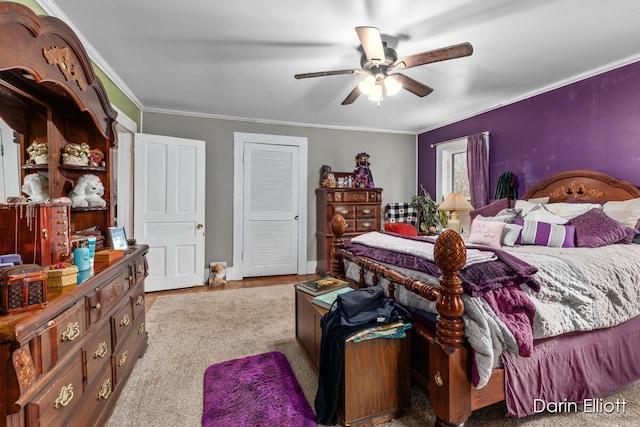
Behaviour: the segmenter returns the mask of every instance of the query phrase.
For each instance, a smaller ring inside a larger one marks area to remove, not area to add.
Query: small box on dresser
[[[16,313],[45,307],[47,300],[47,277],[45,269],[39,265],[31,264],[20,264],[22,265],[11,266],[0,269],[0,314],[7,314]]]

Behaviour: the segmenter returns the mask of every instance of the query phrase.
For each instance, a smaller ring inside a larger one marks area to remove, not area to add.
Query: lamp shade
[[[448,195],[443,202],[439,205],[438,210],[445,211],[470,211],[474,209],[473,207],[466,199],[461,193],[453,192]]]

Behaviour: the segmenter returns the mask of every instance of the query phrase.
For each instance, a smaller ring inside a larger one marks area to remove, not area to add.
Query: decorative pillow
[[[538,203],[533,203],[526,200],[516,200],[514,207],[515,208],[520,210],[520,212],[519,217],[522,218],[528,214],[530,210],[537,206],[539,206],[542,204]]]
[[[544,197],[541,197],[528,199],[526,200],[530,203],[537,204],[541,204],[545,205],[549,203],[550,197],[548,196]]]
[[[501,248],[502,234],[507,224],[499,221],[488,221],[480,219],[474,219],[471,224],[471,227],[468,242],[474,244],[484,245],[496,248]]]
[[[640,216],[640,198],[623,201],[610,201],[605,203],[602,208],[603,212],[608,216],[625,225],[634,228]]]
[[[513,208],[507,208],[509,209],[504,209],[497,213],[495,216],[487,217],[478,214],[475,218],[476,219],[491,221],[499,221],[507,223],[512,223],[514,218],[516,218],[518,211]]]
[[[530,220],[523,220],[518,218],[514,220],[514,224],[524,226],[521,232],[516,240],[515,244],[544,246],[553,247],[575,247],[575,227],[572,225],[564,225],[547,223]]]
[[[554,214],[548,211],[544,205],[538,204],[529,211],[523,218],[527,220],[555,224],[565,224],[569,221],[564,218]]]
[[[594,248],[620,242],[621,243],[630,243],[637,232],[635,229],[628,227],[609,217],[600,209],[592,209],[587,212],[573,219],[570,223],[576,228],[576,246]]]
[[[416,227],[410,224],[406,223],[399,222],[395,223],[385,222],[384,227],[385,231],[399,234],[409,236],[416,236],[418,235]]]
[[[597,208],[599,209],[602,208],[602,204],[592,203],[550,203],[544,206],[546,210],[560,217],[570,220],[592,209]]]
[[[504,198],[495,201],[483,207],[470,211],[470,216],[472,221],[477,215],[481,215],[485,217],[492,217],[502,210],[511,207],[510,202],[508,198]]]
[[[502,237],[502,246],[513,246],[520,235],[523,226],[516,224],[506,224]]]

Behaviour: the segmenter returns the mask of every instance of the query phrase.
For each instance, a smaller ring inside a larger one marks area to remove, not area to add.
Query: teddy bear
[[[21,189],[27,196],[27,200],[33,202],[40,202],[45,201],[49,199],[48,188],[48,178],[44,176],[37,173],[32,173],[24,176],[24,182]]]
[[[106,207],[106,202],[102,197],[104,194],[105,188],[98,176],[91,174],[86,174],[79,177],[76,185],[69,194],[69,198],[71,199],[72,207]]]
[[[226,285],[225,265],[218,263],[210,266],[209,286],[216,285]]]

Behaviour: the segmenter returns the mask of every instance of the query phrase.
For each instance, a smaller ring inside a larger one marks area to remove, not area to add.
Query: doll
[[[372,174],[369,168],[370,164],[368,159],[370,157],[367,153],[363,152],[357,154],[355,158],[356,162],[356,168],[353,172],[352,186],[356,188],[374,188],[375,185]]]

